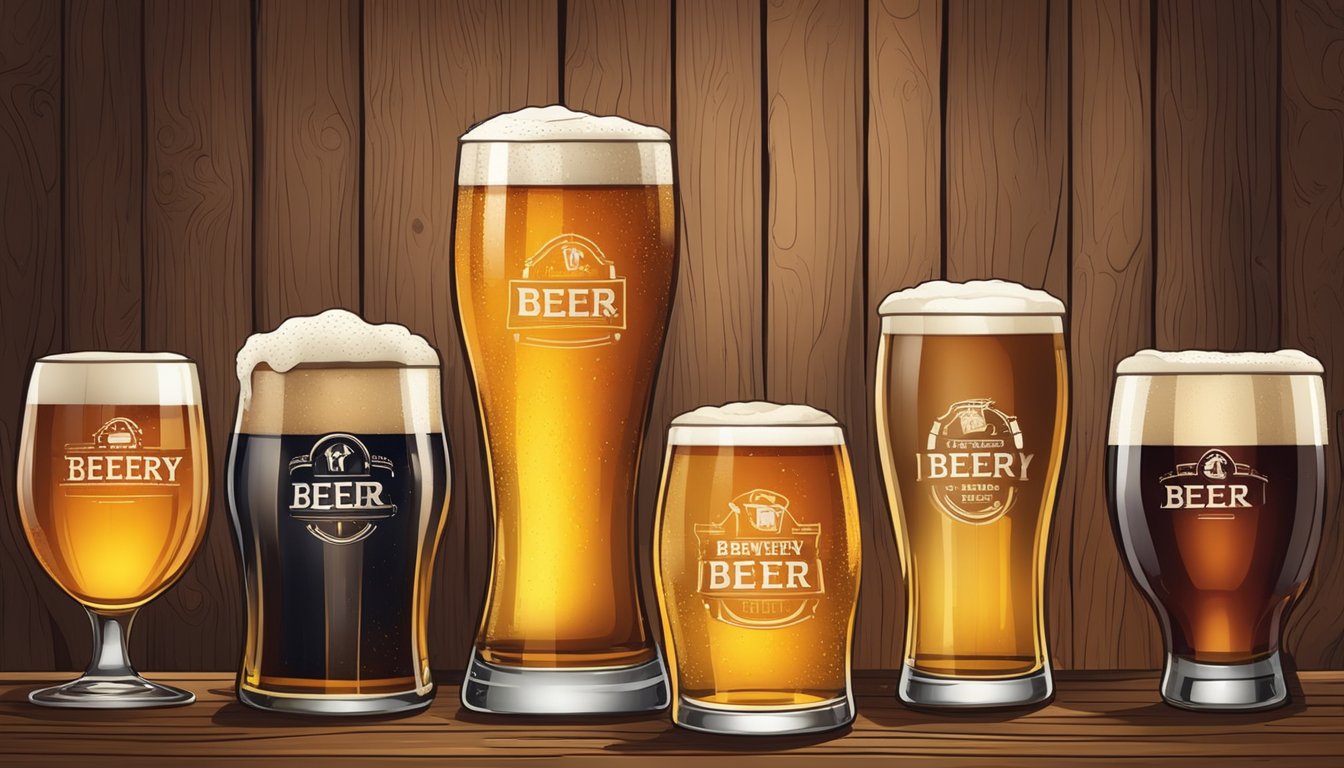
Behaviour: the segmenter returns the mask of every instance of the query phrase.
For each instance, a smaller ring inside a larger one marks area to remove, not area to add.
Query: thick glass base
[[[307,715],[342,716],[383,715],[412,712],[426,707],[432,702],[434,695],[433,688],[423,694],[413,691],[382,695],[346,696],[327,696],[267,693],[239,686],[237,694],[240,702],[253,708],[268,711]]]
[[[691,730],[726,735],[793,735],[820,732],[842,727],[852,722],[855,716],[855,709],[852,699],[847,696],[800,708],[779,708],[759,707],[731,708],[724,705],[709,704],[680,696],[675,708],[674,723]]]
[[[150,682],[136,675],[112,677],[85,676],[68,683],[31,692],[28,697],[33,704],[50,707],[93,709],[127,709],[181,706],[193,703],[197,699],[192,692]]]
[[[909,706],[945,709],[967,709],[1024,707],[1047,702],[1053,695],[1053,683],[1049,667],[1045,666],[1039,671],[1021,677],[992,679],[957,678],[932,675],[918,671],[907,664],[903,666],[898,687],[898,698]]]
[[[1161,686],[1162,697],[1167,703],[1180,708],[1202,711],[1254,711],[1282,706],[1287,701],[1287,688],[1278,651],[1259,661],[1242,664],[1213,664],[1198,662],[1167,654]]]
[[[635,666],[610,668],[554,669],[503,666],[487,663],[474,650],[461,691],[462,704],[472,711],[500,714],[566,715],[635,713],[662,710],[671,703],[666,672],[661,653],[652,660]]]

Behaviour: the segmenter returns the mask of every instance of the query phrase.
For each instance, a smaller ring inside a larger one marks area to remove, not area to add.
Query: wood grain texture
[[[252,181],[251,20],[248,0],[217,0],[187,5],[170,0],[147,0],[145,10],[147,182],[145,217],[145,347],[178,351],[197,361],[204,396],[211,454],[211,507],[206,539],[179,583],[140,611],[131,640],[131,656],[140,667],[173,669],[232,668],[240,656],[243,625],[243,598],[234,536],[229,523],[224,474],[237,397],[234,355],[252,329]]]
[[[945,137],[947,145],[947,280],[962,280],[998,277],[1045,289],[1067,302],[1067,71],[1068,4],[1049,0],[985,3],[972,0],[949,0]]]
[[[1344,457],[1344,295],[1344,131],[1344,2],[1323,0],[1289,0],[1282,5],[1282,73],[1281,120],[1282,234],[1281,238],[1283,346],[1299,347],[1318,357],[1324,364],[1331,447],[1327,449],[1327,502],[1321,543],[1313,575],[1288,624],[1285,640],[1300,666],[1311,668],[1344,668],[1344,614],[1339,597],[1344,591]]]
[[[63,320],[61,198],[61,7],[45,0],[3,0],[0,4],[0,310],[0,363],[5,371],[0,376],[0,526],[0,664],[6,668],[64,668],[87,659],[87,622],[81,610],[44,573],[28,545],[17,510],[15,476],[28,373],[33,359],[62,348]]]
[[[142,342],[142,220],[144,196],[144,99],[141,68],[143,5],[141,1],[71,0],[65,10],[65,98],[64,143],[66,156],[64,244],[66,275],[66,345],[71,349],[140,350]]]
[[[859,715],[852,729],[810,736],[751,739],[712,736],[674,728],[666,713],[612,718],[482,716],[461,710],[456,685],[441,685],[435,701],[427,711],[400,719],[307,718],[252,711],[232,699],[232,678],[221,674],[161,677],[166,682],[195,691],[200,701],[188,708],[126,712],[65,711],[35,708],[22,699],[28,690],[49,681],[49,676],[8,674],[0,679],[0,760],[7,766],[69,766],[94,761],[107,768],[194,765],[376,766],[436,763],[513,766],[532,765],[542,758],[549,765],[729,766],[736,765],[807,766],[849,764],[936,766],[1061,766],[1100,765],[1210,767],[1270,765],[1335,768],[1344,749],[1344,673],[1306,673],[1290,707],[1261,714],[1207,714],[1186,712],[1158,703],[1157,674],[1060,675],[1054,703],[1029,713],[949,716],[916,712],[895,702],[895,675],[859,675],[854,682]]]
[[[1158,348],[1274,349],[1279,343],[1276,146],[1276,5],[1269,0],[1157,0],[1155,89],[1156,93],[1156,341]]]
[[[670,0],[575,0],[566,3],[564,101],[570,108],[601,115],[614,114],[672,132],[672,5]],[[655,637],[660,637],[660,621],[652,567],[651,549],[667,423],[675,414],[668,405],[666,376],[656,377],[650,413],[639,462],[637,480],[635,541],[644,613]],[[670,320],[663,361],[672,354],[674,325]],[[659,371],[671,367],[664,361]]]
[[[965,0],[949,0],[947,12],[946,157],[946,278],[954,281],[999,277],[1049,291],[1070,307],[1068,207],[1068,70],[1069,8],[1066,3],[1041,0],[986,4]],[[1056,504],[1047,551],[1045,586],[1047,640],[1050,657],[1066,667],[1073,657],[1073,590],[1070,554],[1074,511],[1061,494]],[[1062,491],[1076,471],[1065,458],[1060,482]]]
[[[453,471],[449,515],[435,568],[435,588],[430,615],[430,656],[439,666],[465,665],[475,632],[491,560],[489,493],[477,416],[451,298],[450,267],[458,136],[474,123],[500,112],[556,101],[559,82],[556,3],[540,0],[484,0],[447,4],[429,0],[367,0],[364,20],[365,94],[365,312],[370,321],[396,321],[425,336],[441,352],[444,400]]]
[[[1105,462],[1113,373],[1117,361],[1152,342],[1151,101],[1151,8],[1149,0],[1079,0],[1073,4],[1072,34],[1073,238],[1070,328],[1073,407],[1065,477],[1061,490],[1055,540],[1063,557],[1053,562],[1071,573],[1072,604],[1052,599],[1052,623],[1073,638],[1058,649],[1056,659],[1064,667],[1138,669],[1160,665],[1163,640],[1151,610],[1128,576],[1111,525],[1105,489]]]
[[[868,34],[867,242],[866,261],[868,291],[866,307],[865,386],[867,410],[863,423],[850,425],[851,440],[866,439],[868,455],[877,461],[876,430],[872,399],[876,390],[876,357],[881,328],[876,309],[889,292],[942,276],[942,90],[941,73],[944,0],[878,0],[869,3]],[[868,472],[867,502],[863,510],[863,585],[855,637],[856,653],[869,667],[898,668],[904,657],[905,596],[899,554],[892,529],[889,503],[879,466]]]
[[[831,413],[845,428],[856,489],[869,489],[872,457],[867,438],[872,396],[865,384],[868,301],[863,270],[865,14],[861,1],[767,0],[765,29],[768,184],[764,333],[765,396],[774,402],[808,404]],[[875,657],[856,656],[856,666],[871,665],[885,651],[866,641],[863,648]],[[872,519],[868,495],[859,495],[861,518]],[[877,590],[860,594],[878,596]]]
[[[292,315],[313,314],[334,306],[360,311],[361,195],[360,0],[264,0],[257,5],[256,48],[257,128],[256,271],[255,314],[258,330],[269,330]]]

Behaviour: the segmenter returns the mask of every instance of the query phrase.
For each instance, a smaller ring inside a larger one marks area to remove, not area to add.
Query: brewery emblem
[[[944,413],[934,420],[926,439],[926,452],[916,454],[918,481],[927,485],[933,502],[953,519],[972,524],[984,524],[993,522],[1009,512],[1017,499],[1019,483],[1027,481],[1034,454],[1024,453],[1024,437],[1016,417],[994,407],[995,401],[990,398],[973,398],[952,403]]]
[[[618,342],[626,328],[625,278],[618,276],[614,265],[593,240],[570,232],[551,239],[526,261],[520,279],[509,280],[509,310],[507,324],[516,342],[527,345],[565,348],[583,348]]]
[[[820,523],[800,523],[789,508],[789,500],[778,492],[756,488],[737,496],[728,503],[728,515],[716,523],[694,525],[699,557],[698,592],[713,618],[731,625],[751,629],[788,627],[814,617],[824,586],[819,549]]]
[[[362,541],[376,530],[377,522],[396,515],[396,506],[387,502],[384,482],[396,476],[393,463],[385,457],[372,454],[358,437],[344,433],[334,433],[318,438],[308,454],[295,457],[287,464],[290,483],[289,516],[304,523],[309,533],[328,544],[344,545]]]
[[[64,445],[66,470],[62,485],[94,483],[101,484],[178,485],[177,473],[184,454],[161,451],[158,447],[144,446],[144,431],[136,422],[126,417],[115,417],[110,419],[93,433],[89,442]]]
[[[1178,463],[1173,470],[1162,475],[1158,478],[1163,490],[1162,509],[1192,509],[1201,510],[1198,517],[1202,519],[1235,519],[1235,510],[1262,506],[1266,503],[1268,478],[1247,464],[1238,462],[1224,449],[1214,448],[1206,451],[1196,462]]]

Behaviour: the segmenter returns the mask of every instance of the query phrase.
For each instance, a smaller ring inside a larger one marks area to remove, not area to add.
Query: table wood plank
[[[920,713],[896,703],[894,673],[859,672],[854,682],[860,715],[852,728],[837,734],[759,739],[716,737],[673,728],[666,716],[517,718],[472,714],[460,708],[456,684],[443,685],[430,709],[408,717],[374,719],[283,716],[248,710],[233,699],[233,675],[214,673],[170,674],[153,677],[197,692],[197,705],[158,711],[101,712],[40,709],[25,702],[27,691],[63,676],[46,673],[7,673],[0,677],[0,764],[22,766],[69,765],[96,756],[101,766],[154,766],[189,760],[194,765],[227,766],[281,759],[288,765],[392,765],[446,758],[468,759],[474,764],[517,765],[545,756],[560,765],[654,761],[660,766],[677,766],[714,757],[724,762],[746,755],[770,754],[772,766],[902,759],[902,765],[1078,765],[1094,758],[1125,765],[1229,766],[1292,758],[1292,766],[1338,766],[1344,753],[1344,672],[1305,672],[1289,706],[1261,714],[1219,715],[1179,711],[1158,702],[1156,672],[1061,674],[1056,701],[1036,711],[959,715]]]

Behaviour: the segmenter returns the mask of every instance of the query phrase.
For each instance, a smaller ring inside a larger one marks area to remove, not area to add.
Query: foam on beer
[[[335,430],[389,434],[440,431],[439,355],[425,339],[399,324],[371,324],[347,310],[331,309],[317,315],[288,318],[273,331],[251,335],[237,355],[236,370],[240,386],[238,431],[253,434],[318,434]]]
[[[1197,350],[1167,352],[1146,348],[1118,363],[1109,434],[1110,445],[1311,445],[1327,443],[1327,417],[1322,379],[1323,368],[1317,359],[1299,350],[1233,353]]]
[[[600,116],[574,111],[559,105],[528,107],[514,112],[501,114],[479,123],[462,136],[458,183],[464,186],[503,185],[537,186],[634,185],[671,185],[673,177],[669,134],[662,129],[614,116]]]
[[[728,403],[720,406],[703,406],[675,417],[671,422],[667,439],[670,445],[729,446],[808,446],[844,444],[843,432],[834,417],[824,411],[802,404],[780,404],[762,401]]]
[[[890,293],[879,306],[885,334],[1009,334],[1062,333],[1063,302],[1045,291],[1002,280],[975,280],[961,283],[935,280]]]
[[[196,405],[201,404],[201,395],[193,361],[179,354],[164,352],[76,352],[51,355],[41,358],[34,366],[27,394],[27,404],[163,405],[167,406]]]

